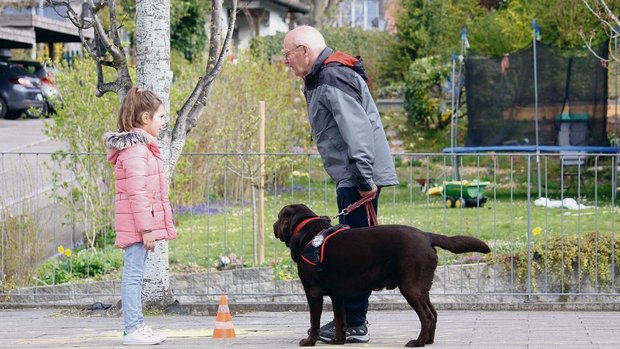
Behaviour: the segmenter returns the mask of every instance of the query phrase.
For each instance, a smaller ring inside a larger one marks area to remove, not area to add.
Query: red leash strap
[[[378,225],[378,219],[372,203],[369,201],[365,203],[365,206],[367,214],[368,226],[373,226]]]
[[[359,200],[343,209],[339,215],[346,215],[350,212],[356,209],[364,204],[365,206],[369,226],[378,225],[378,220],[374,209],[371,202],[377,195],[377,189],[376,189],[368,195],[363,197]]]

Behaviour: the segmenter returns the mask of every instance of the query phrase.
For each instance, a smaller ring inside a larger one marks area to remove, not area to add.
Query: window
[[[339,11],[336,21],[336,25],[340,27],[359,27],[365,29],[378,29],[383,30],[382,25],[385,22],[380,13],[380,0],[344,0],[340,5]]]

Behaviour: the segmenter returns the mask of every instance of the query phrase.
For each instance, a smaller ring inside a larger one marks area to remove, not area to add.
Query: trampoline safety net
[[[539,145],[579,146],[609,146],[606,130],[607,88],[607,70],[594,55],[586,50],[562,49],[553,48],[537,43],[536,47],[538,83],[538,133]],[[500,58],[468,57],[465,62],[465,80],[468,121],[466,147],[514,145],[536,145],[535,94],[533,48],[529,48]],[[598,54],[602,57],[607,57],[608,45],[601,45]]]

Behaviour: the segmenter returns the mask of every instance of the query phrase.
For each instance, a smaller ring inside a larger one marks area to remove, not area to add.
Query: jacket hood
[[[334,51],[323,61],[323,65],[327,65],[333,63],[346,66],[352,69],[366,81],[369,80],[365,70],[361,57],[359,56],[354,57],[340,51]]]
[[[110,163],[115,164],[119,154],[123,150],[139,144],[147,145],[152,142],[154,137],[150,136],[146,132],[138,130],[132,130],[134,131],[122,132],[108,132],[104,134],[105,145],[108,150],[107,153],[107,159]]]
[[[340,51],[336,51],[329,47],[326,47],[321,53],[315,62],[310,72],[306,78],[308,79],[312,79],[316,77],[321,69],[325,66],[332,65],[338,65],[345,66],[351,69],[361,76],[364,81],[368,81],[368,77],[364,67],[362,58],[359,56],[354,57]]]

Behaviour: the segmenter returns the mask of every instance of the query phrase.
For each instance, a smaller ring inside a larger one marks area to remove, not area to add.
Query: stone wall
[[[541,302],[593,302],[620,303],[618,293],[597,294],[589,282],[584,282],[579,291],[583,294],[539,293],[528,294],[513,284],[504,267],[495,265],[491,266],[481,263],[440,267],[436,271],[430,298],[434,303],[459,304],[475,304]],[[301,284],[298,280],[274,280],[271,268],[247,268],[211,272],[182,274],[173,274],[170,278],[171,290],[174,296],[182,305],[195,304],[217,304],[221,295],[227,295],[231,303],[280,304],[296,304],[305,305],[306,301]],[[17,289],[4,300],[11,303],[86,306],[98,302],[115,304],[119,301],[120,287],[120,280]],[[381,307],[407,306],[399,291],[395,289],[372,292],[371,302]],[[538,280],[538,285],[542,284],[542,280]]]

